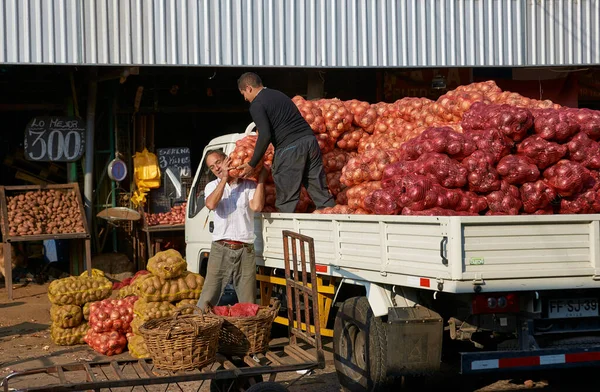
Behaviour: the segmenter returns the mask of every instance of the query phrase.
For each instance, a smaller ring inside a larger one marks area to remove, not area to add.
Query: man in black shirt
[[[304,185],[315,204],[317,209],[334,206],[335,202],[327,187],[320,149],[316,138],[312,130],[290,98],[280,91],[265,88],[259,76],[253,73],[245,73],[238,80],[238,88],[246,101],[250,102],[250,113],[258,130],[258,136],[253,156],[249,162],[238,167],[242,172],[242,177],[250,174],[264,155],[270,142],[274,147],[274,155],[272,167],[272,173],[276,189],[276,201],[275,206],[280,212],[293,213],[299,200],[302,185]]]

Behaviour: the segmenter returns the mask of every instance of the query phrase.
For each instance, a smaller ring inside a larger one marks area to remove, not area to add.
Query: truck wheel
[[[336,372],[341,385],[344,390],[352,392],[377,391],[385,389],[388,385],[389,380],[386,376],[386,331],[382,320],[374,316],[366,297],[355,297],[347,300],[340,307],[335,318],[333,347]]]

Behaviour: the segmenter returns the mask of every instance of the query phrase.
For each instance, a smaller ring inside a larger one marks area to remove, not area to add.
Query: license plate
[[[597,298],[575,298],[571,299],[550,299],[548,302],[548,318],[565,318],[588,317],[594,317],[599,315],[599,307]]]

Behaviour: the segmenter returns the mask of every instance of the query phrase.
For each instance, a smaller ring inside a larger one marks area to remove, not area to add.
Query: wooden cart
[[[68,184],[31,185],[25,186],[0,186],[0,229],[2,233],[2,246],[4,247],[5,269],[5,279],[9,300],[13,300],[12,269],[12,262],[11,257],[12,247],[12,243],[17,242],[47,240],[51,239],[56,240],[77,239],[84,240],[85,244],[85,267],[91,275],[91,246],[89,230],[78,183],[70,183]],[[80,233],[56,234],[24,235],[10,236],[7,205],[6,199],[7,193],[11,192],[15,193],[32,191],[47,190],[51,189],[67,191],[73,190],[79,203],[84,232]]]
[[[286,390],[283,386],[275,382],[277,374],[303,371],[290,382],[295,382],[313,370],[326,366],[321,339],[319,311],[317,304],[317,285],[309,284],[316,281],[314,244],[312,238],[287,231],[283,231],[286,277],[287,309],[289,340],[283,344],[277,346],[271,345],[267,353],[241,357],[227,357],[218,354],[214,363],[201,369],[185,372],[169,372],[155,368],[150,359],[139,359],[73,363],[11,373],[3,379],[0,385],[4,391],[14,390],[31,392],[36,391],[50,391],[54,392],[109,389],[123,387],[130,387],[129,391],[138,390],[150,391],[146,386],[157,385],[164,386],[159,390],[199,390],[207,380],[211,380],[211,391],[220,391],[277,392]]]

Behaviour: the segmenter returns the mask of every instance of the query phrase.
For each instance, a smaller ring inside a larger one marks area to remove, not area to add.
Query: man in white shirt
[[[268,172],[263,168],[258,177],[258,183],[250,180],[232,178],[229,174],[230,160],[221,150],[213,150],[206,153],[206,164],[217,179],[207,184],[205,188],[205,204],[209,209],[214,211],[214,229],[212,234],[213,238],[204,285],[197,305],[204,310],[207,304],[216,306],[227,284],[232,279],[239,303],[255,303],[256,297],[256,267],[254,245],[254,213],[263,210],[265,198],[264,182],[267,178]]]

